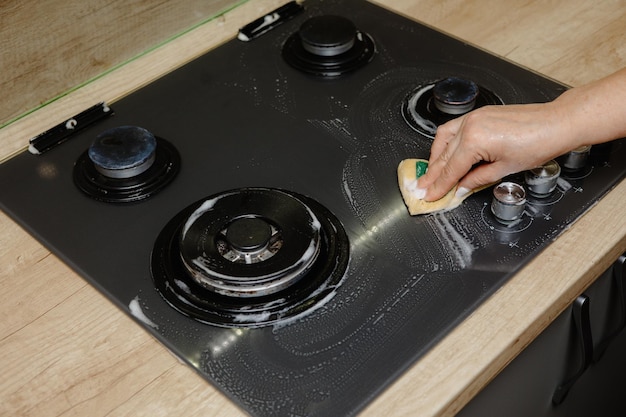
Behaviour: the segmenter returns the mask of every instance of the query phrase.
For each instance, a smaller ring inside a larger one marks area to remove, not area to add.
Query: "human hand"
[[[537,166],[576,147],[570,141],[568,132],[569,122],[567,114],[559,114],[559,108],[552,103],[532,104],[482,107],[453,120],[439,127],[431,149],[428,171],[418,179],[418,186],[424,193],[426,202],[440,199],[458,182],[457,196],[462,196],[471,190],[497,181],[507,175]]]

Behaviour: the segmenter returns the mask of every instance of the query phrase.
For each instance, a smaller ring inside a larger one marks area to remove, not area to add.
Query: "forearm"
[[[567,124],[565,138],[571,142],[570,148],[586,145],[593,145],[626,136],[626,68],[607,77],[583,86],[574,88],[564,93],[552,103],[556,110]]]

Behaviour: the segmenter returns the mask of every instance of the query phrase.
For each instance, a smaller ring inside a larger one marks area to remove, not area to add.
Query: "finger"
[[[498,162],[494,162],[492,163],[483,164],[477,166],[473,169],[459,181],[459,189],[462,188],[469,190],[476,189],[491,184],[500,180],[507,175],[512,173],[508,172],[505,165]]]
[[[454,134],[450,134],[446,131],[442,131],[438,138],[437,145],[433,141],[434,153],[431,147],[431,157],[429,163],[428,170],[425,175],[420,178],[419,183],[420,188],[429,188],[434,181],[440,176],[442,171],[447,166],[452,155],[456,152],[461,140],[462,133]],[[454,132],[458,132],[455,128]]]
[[[434,140],[431,146],[429,161],[433,162],[439,158],[441,154],[458,133],[462,124],[463,116],[452,120],[438,127]]]
[[[434,182],[438,179],[447,165],[452,153],[457,149],[453,142],[443,149],[436,159],[429,162],[428,169],[424,176],[420,177],[419,182],[420,188],[427,188],[431,187]]]
[[[449,157],[446,156],[448,151],[444,151],[441,156],[436,162],[436,171],[432,174],[437,176],[427,189],[425,201],[435,201],[442,197],[463,178],[476,162],[474,155],[469,154],[461,147],[457,146]]]

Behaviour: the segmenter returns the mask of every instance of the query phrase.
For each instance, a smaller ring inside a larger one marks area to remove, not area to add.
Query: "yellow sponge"
[[[424,194],[417,187],[417,179],[426,172],[428,165],[428,161],[423,159],[404,159],[398,166],[398,184],[405,203],[411,215],[416,215],[430,213],[438,211],[453,209],[460,205],[465,198],[472,194],[473,190],[459,198],[455,196],[458,185],[456,185],[445,195],[441,199],[430,202],[423,200]]]

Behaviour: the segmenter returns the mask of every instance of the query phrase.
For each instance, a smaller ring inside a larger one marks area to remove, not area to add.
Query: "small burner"
[[[373,57],[375,50],[374,42],[369,35],[360,32],[350,20],[341,16],[325,15],[311,18],[302,24],[298,32],[294,34],[288,39],[283,47],[283,57],[291,65],[297,69],[313,75],[328,77],[335,77],[356,69],[368,63]]]
[[[434,102],[437,109],[444,113],[452,115],[460,115],[468,112],[474,108],[479,92],[478,86],[473,81],[454,77],[450,77],[436,83],[433,88],[433,92]]]
[[[106,131],[98,135],[88,150],[81,155],[74,166],[74,181],[78,188],[89,196],[100,201],[115,203],[123,203],[139,201],[149,197],[159,191],[173,180],[180,168],[180,157],[173,145],[163,139],[155,137],[151,132],[140,127],[132,126],[120,126]]]
[[[149,169],[155,159],[156,139],[153,134],[145,129],[138,127],[123,126],[108,130],[98,135],[88,151],[88,156],[94,164],[95,169],[103,175],[110,178],[130,178],[138,175]]]
[[[305,311],[327,297],[340,281],[346,268],[349,254],[347,237],[339,221],[325,208],[310,198],[293,193],[275,189],[247,188],[215,195],[192,205],[173,218],[161,233],[156,241],[152,257],[152,274],[158,291],[174,308],[200,321],[223,326],[259,327]]]
[[[309,19],[301,27],[299,33],[302,46],[309,53],[320,56],[336,56],[344,53],[350,50],[354,45],[356,41],[357,30],[353,23],[348,19],[338,16],[320,16]]]
[[[437,81],[424,83],[411,91],[404,100],[402,107],[402,115],[407,124],[415,130],[432,139],[435,135],[438,126],[472,110],[487,105],[500,105],[504,102],[494,93],[472,81],[456,77],[450,77]]]

